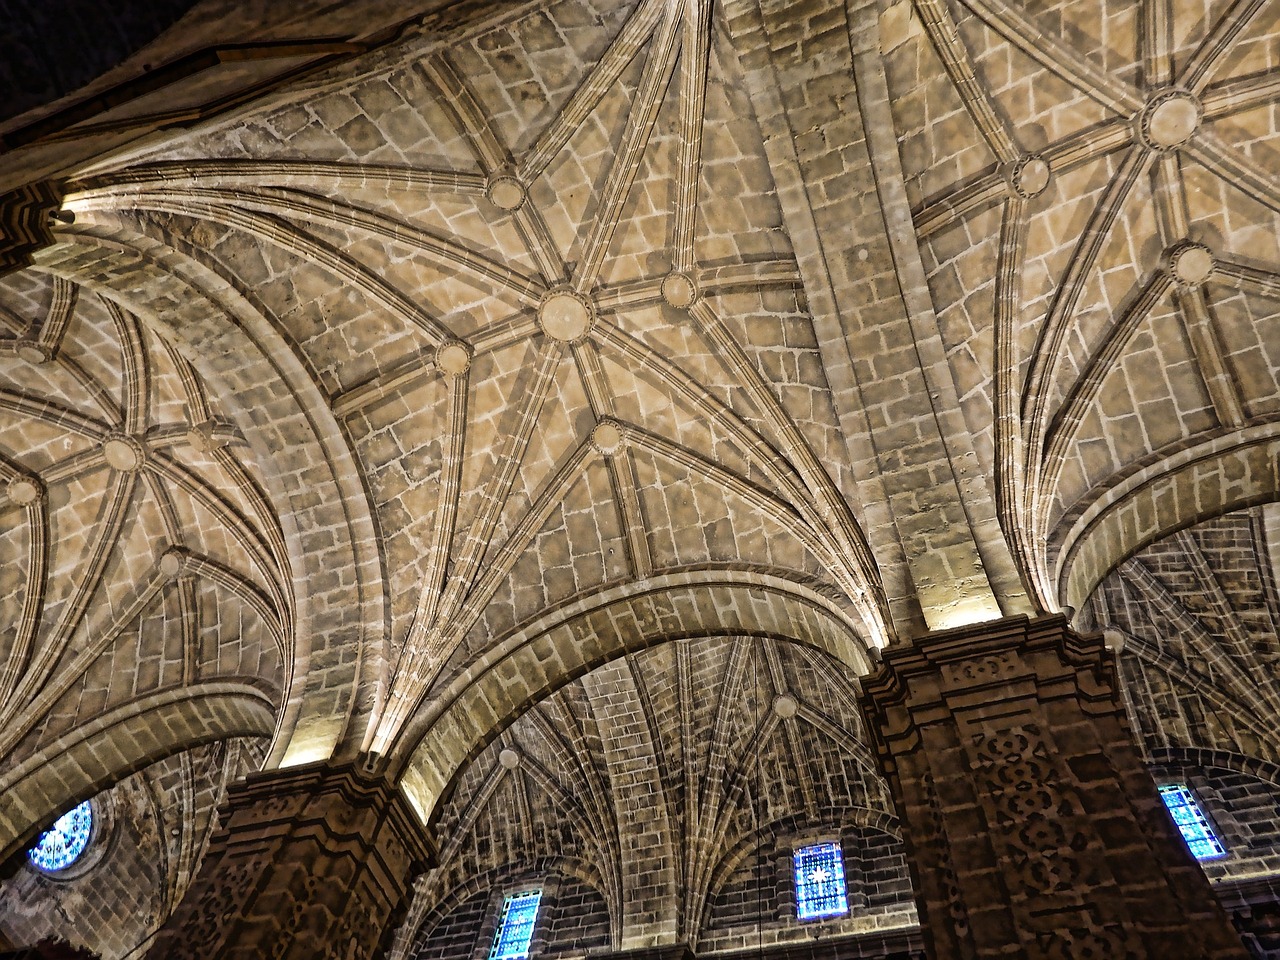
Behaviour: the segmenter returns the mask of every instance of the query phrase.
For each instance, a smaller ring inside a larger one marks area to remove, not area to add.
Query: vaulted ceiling
[[[271,765],[370,753],[401,774],[423,816],[436,815],[514,721],[576,679],[673,639],[743,637],[801,645],[853,675],[869,668],[876,648],[942,626],[1082,605],[1134,553],[1194,523],[1277,498],[1280,396],[1279,6],[1254,1],[1120,0],[1021,5],[988,0],[552,2],[431,15],[327,69],[261,88],[242,106],[67,159],[29,159],[31,177],[57,173],[67,214],[29,268],[0,277],[0,718],[0,791],[29,785],[8,843],[62,804],[183,745],[238,735],[272,736]],[[166,739],[101,761],[88,746],[100,718],[164,729]],[[6,173],[20,182],[28,154],[14,153]]]
[[[581,878],[601,896],[611,921],[605,945],[656,937],[716,949],[711,913],[718,893],[776,832],[858,825],[898,835],[888,791],[867,748],[856,706],[856,686],[829,657],[799,645],[744,637],[677,641],[601,666],[533,708],[474,760],[445,806],[438,825],[443,842],[438,864],[418,882],[414,906],[398,937],[397,956],[437,947],[449,919],[475,897],[488,909],[490,885],[518,880],[530,869]],[[841,931],[866,931],[874,921],[851,917]],[[898,926],[915,922],[910,904],[898,904]]]

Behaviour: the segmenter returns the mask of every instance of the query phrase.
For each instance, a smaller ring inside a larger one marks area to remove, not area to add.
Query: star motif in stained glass
[[[834,841],[798,848],[793,854],[797,901],[797,918],[803,921],[843,915],[849,913],[842,855],[839,845]]]

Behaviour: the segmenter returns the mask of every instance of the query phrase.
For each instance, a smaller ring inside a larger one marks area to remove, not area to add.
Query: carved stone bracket
[[[999,956],[1169,958],[1245,958],[1246,953],[1164,810],[1152,778],[1143,767],[1116,695],[1115,662],[1100,636],[1079,636],[1060,615],[1032,620],[1017,618],[927,636],[910,646],[888,648],[878,673],[864,680],[862,706],[871,739],[891,786],[903,825],[926,943],[937,960]]]
[[[369,960],[382,954],[387,939],[401,917],[412,880],[432,862],[435,852],[399,789],[385,780],[370,780],[354,768],[311,766],[252,775],[230,790],[220,827],[186,896],[159,935],[148,957],[232,960],[267,957],[283,960]]]

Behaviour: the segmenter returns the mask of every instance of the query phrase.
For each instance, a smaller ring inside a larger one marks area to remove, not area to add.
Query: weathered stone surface
[[[1280,36],[1274,3],[1170,0],[1015,3],[1010,0],[424,0],[260,4],[202,0],[168,40],[129,59],[126,79],[158,84],[186,45],[242,40],[234,58],[142,101],[122,91],[1,130],[0,189],[58,179],[69,215],[49,223],[46,195],[0,241],[31,249],[31,264],[0,276],[0,819],[6,856],[67,806],[158,762],[192,768],[155,799],[156,817],[181,828],[136,894],[103,900],[101,953],[122,960],[163,920],[198,861],[205,827],[183,813],[222,788],[193,758],[216,740],[273,734],[263,766],[364,760],[402,782],[423,816],[454,828],[447,864],[424,887],[401,946],[438,959],[480,956],[501,885],[552,874],[586,919],[575,928],[558,912],[541,948],[565,954],[687,942],[698,955],[820,940],[862,938],[911,923],[893,850],[900,839],[843,686],[870,668],[872,652],[937,628],[1029,611],[1066,611],[1124,644],[1125,703],[1151,762],[1199,784],[1233,851],[1207,871],[1218,882],[1280,868],[1277,838],[1262,825],[1280,730],[1275,648],[1280,485],[1280,192]],[[709,731],[673,718],[694,698],[671,646],[724,640],[803,649],[757,662],[769,693]],[[784,858],[806,830],[868,845],[857,911],[813,928],[788,916]],[[48,884],[24,899],[22,940],[40,935],[32,916],[84,930],[82,890]],[[0,51],[0,74],[41,63],[86,68],[100,50]],[[694,770],[703,738],[715,746],[715,795]],[[763,780],[743,759],[758,732]],[[338,40],[319,55],[283,43]],[[326,70],[281,80],[333,53]]]
[[[157,936],[148,956],[158,959],[183,957],[204,960],[263,957],[362,960],[382,955],[383,943],[405,908],[405,897],[413,878],[429,864],[434,852],[400,792],[390,782],[370,780],[355,769],[312,766],[252,775],[230,789],[221,825],[185,898]]]
[[[931,636],[887,652],[881,670],[864,681],[863,709],[874,749],[883,764],[904,824],[924,936],[935,958],[1008,956],[1012,944],[1023,956],[1238,957],[1247,956],[1162,805],[1150,775],[1143,767],[1116,693],[1115,663],[1098,635],[1078,636],[1062,617],[1004,621]]]

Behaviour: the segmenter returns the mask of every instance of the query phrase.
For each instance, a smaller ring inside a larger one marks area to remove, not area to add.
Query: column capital
[[[435,863],[437,851],[435,842],[420,823],[412,806],[397,785],[386,777],[370,776],[354,764],[330,765],[322,763],[253,773],[229,787],[222,811],[224,828],[245,827],[261,834],[303,828],[342,821],[358,828],[357,819],[362,811],[381,819],[390,839],[403,846],[404,868],[416,876]],[[345,808],[351,812],[334,815],[333,811]]]
[[[1044,698],[1059,695],[1077,697],[1104,710],[1115,709],[1116,669],[1114,654],[1106,648],[1101,634],[1080,635],[1070,628],[1065,615],[1057,614],[1033,618],[1018,616],[924,635],[911,642],[884,648],[879,669],[862,678],[864,711],[871,708],[878,719],[886,721],[889,707],[911,703],[912,724],[929,721],[931,707],[948,715],[959,709],[980,709],[989,702],[988,694],[999,690],[1001,700],[1018,695]],[[883,723],[872,724],[872,735],[887,731]]]

